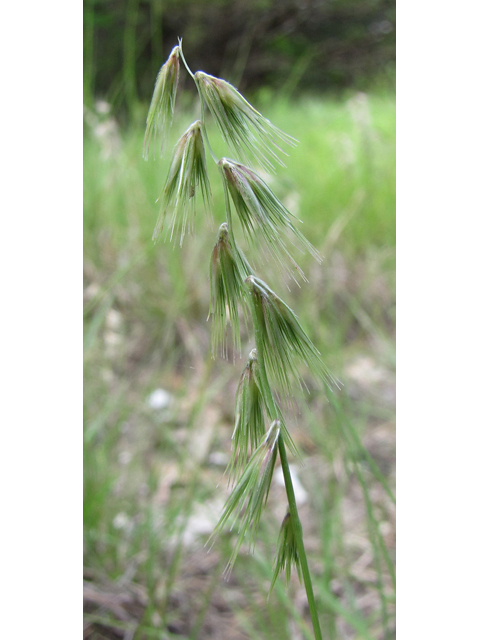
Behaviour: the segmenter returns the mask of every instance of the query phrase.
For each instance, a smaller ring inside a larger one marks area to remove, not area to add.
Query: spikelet
[[[256,334],[257,346],[263,354],[269,379],[277,383],[283,395],[291,398],[294,393],[292,381],[297,383],[301,387],[307,388],[298,369],[299,362],[304,362],[319,381],[323,381],[330,389],[334,386],[340,388],[339,383],[324,364],[320,353],[308,337],[300,324],[296,315],[262,280],[252,275],[245,280],[250,292],[255,323],[257,328]]]
[[[229,231],[227,223],[223,223],[219,229],[216,243],[212,252],[210,267],[210,306],[209,317],[213,317],[212,346],[212,351],[214,355],[219,352],[224,358],[226,354],[226,338],[227,324],[231,325],[234,349],[240,350],[240,340],[239,305],[243,305],[245,313],[247,309],[246,298],[247,294],[244,282],[247,275],[251,273],[251,269],[243,253],[236,245]]]
[[[161,153],[163,149],[166,134],[172,122],[174,110],[179,77],[180,66],[179,61],[180,50],[179,46],[175,46],[172,50],[169,57],[160,70],[157,76],[151,102],[147,115],[145,136],[143,146],[143,158],[147,161],[151,142],[153,137],[155,149],[156,136],[160,134],[161,140]]]
[[[211,212],[211,193],[208,176],[204,144],[202,134],[202,126],[200,121],[196,121],[187,130],[178,141],[175,147],[171,164],[162,195],[162,209],[159,215],[153,236],[156,241],[163,229],[166,221],[170,232],[170,240],[179,235],[180,239],[179,244],[182,245],[185,234],[193,231],[196,208],[196,195],[199,187],[202,194],[204,204],[207,211]]]
[[[302,581],[302,571],[293,527],[293,523],[289,511],[287,511],[282,523],[278,539],[276,556],[274,561],[273,574],[269,595],[270,596],[276,581],[281,571],[285,571],[285,580],[288,585],[291,575],[291,569],[293,564],[296,568],[300,581]]]
[[[287,156],[280,145],[294,146],[297,141],[277,128],[251,105],[245,99],[230,83],[198,70],[195,74],[195,80],[201,96],[207,105],[215,120],[225,141],[236,155],[245,162],[250,165],[257,163],[267,171],[274,171],[274,162],[285,167],[283,161],[278,157],[276,150]]]
[[[298,456],[299,452],[294,443],[286,426],[283,414],[277,403],[273,400],[274,412],[273,416],[266,400],[267,391],[258,370],[257,350],[253,349],[250,353],[246,366],[240,378],[235,397],[235,426],[232,438],[232,455],[227,470],[231,483],[237,479],[247,464],[248,457],[259,445],[265,434],[265,415],[270,421],[275,420],[280,424],[280,429],[287,446],[294,455]]]
[[[254,545],[260,520],[269,492],[278,451],[278,439],[280,431],[280,422],[276,419],[271,425],[269,430],[260,446],[255,450],[226,503],[221,517],[209,541],[213,541],[230,520],[232,529],[238,522],[238,538],[225,571],[226,576],[230,574],[243,541],[247,538],[252,549]]]
[[[296,272],[305,280],[305,276],[288,249],[287,245],[292,239],[296,240],[300,250],[307,249],[316,260],[321,261],[319,253],[296,227],[294,223],[296,217],[289,212],[261,178],[254,171],[243,165],[223,157],[218,164],[222,177],[234,204],[241,226],[248,241],[252,243],[257,235],[260,235],[272,256],[281,267],[286,269],[294,277]],[[291,266],[286,263],[286,259],[290,262]]]

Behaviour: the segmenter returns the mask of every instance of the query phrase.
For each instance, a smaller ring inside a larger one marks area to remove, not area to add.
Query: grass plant
[[[302,382],[295,359],[300,359],[327,387],[340,385],[323,362],[318,351],[306,334],[294,312],[254,273],[237,244],[234,228],[239,223],[248,241],[259,235],[278,265],[285,267],[286,258],[291,264],[289,274],[294,276],[294,269],[306,280],[305,275],[291,254],[288,244],[293,239],[320,261],[319,253],[297,228],[294,217],[251,166],[274,171],[274,162],[283,165],[276,152],[286,153],[278,143],[294,145],[295,140],[274,126],[246,101],[244,97],[229,83],[201,72],[192,73],[185,60],[181,40],[159,72],[147,119],[144,146],[146,159],[151,137],[160,134],[163,149],[166,124],[172,118],[178,82],[180,57],[196,85],[200,97],[202,118],[191,125],[176,145],[162,198],[163,221],[170,209],[174,213],[168,225],[170,238],[178,234],[178,215],[181,211],[180,247],[186,232],[191,231],[195,210],[195,197],[199,185],[206,205],[211,201],[204,143],[219,168],[224,187],[226,222],[222,223],[212,257],[211,278],[211,314],[219,316],[214,334],[214,345],[221,344],[225,354],[226,322],[233,324],[234,348],[240,345],[238,310],[240,305],[249,310],[254,328],[255,344],[245,371],[250,379],[246,384],[243,372],[236,401],[233,456],[229,465],[230,477],[236,481],[215,531],[214,536],[228,524],[233,527],[238,520],[237,541],[225,572],[229,575],[242,544],[247,537],[254,546],[261,518],[270,490],[276,458],[280,457],[288,504],[288,509],[281,528],[271,590],[281,569],[285,571],[288,582],[294,565],[305,587],[315,639],[322,640],[322,636],[285,444],[285,439],[291,443],[284,416],[275,398],[276,391],[287,405],[294,400],[292,381]],[[206,109],[212,114],[224,140],[238,157],[249,163],[249,167],[227,158],[217,159],[210,144],[206,127]],[[261,443],[258,434],[265,433],[264,414],[273,420]],[[164,227],[160,220],[152,237],[156,240]],[[234,204],[237,217],[234,222],[230,201]]]
[[[241,554],[228,584],[220,576],[239,538],[222,532],[208,555],[202,546],[211,531],[205,532],[200,546],[186,539],[199,507],[210,505],[215,514],[218,497],[228,493],[213,454],[224,450],[236,428],[245,430],[251,443],[246,457],[234,467],[233,485],[241,477],[251,455],[265,436],[246,432],[250,420],[237,421],[241,407],[257,416],[260,403],[267,428],[273,420],[262,401],[247,394],[247,371],[242,389],[237,379],[250,363],[212,361],[207,317],[209,304],[208,257],[218,240],[205,227],[197,210],[198,237],[185,234],[181,251],[166,243],[160,252],[151,242],[159,174],[168,175],[166,152],[153,163],[138,163],[139,135],[132,129],[104,138],[88,127],[85,142],[85,519],[86,637],[269,638],[314,637],[306,619],[293,553],[289,593],[277,578],[269,596],[274,571],[285,571],[275,543],[285,512],[284,489],[274,479],[259,525],[255,555]],[[283,204],[304,221],[302,232],[324,257],[321,268],[309,253],[297,254],[293,245],[288,247],[310,284],[281,294],[302,321],[304,331],[314,345],[322,344],[322,357],[345,383],[345,392],[325,397],[300,359],[296,364],[311,393],[295,397],[295,411],[302,414],[301,424],[275,399],[304,462],[302,467],[289,455],[310,498],[299,505],[313,588],[321,603],[320,623],[324,639],[393,639],[392,525],[393,481],[390,446],[393,421],[390,394],[393,362],[393,176],[394,108],[391,96],[350,97],[342,102],[307,97],[293,105],[258,96],[256,101],[279,127],[293,134],[302,144],[291,148],[288,173],[279,165],[276,177],[260,176]],[[284,283],[277,270],[258,256],[255,236],[244,255],[251,271],[276,291]],[[232,355],[231,313],[220,320],[214,297],[210,320],[219,323],[218,336],[228,335],[215,352]],[[250,352],[255,345],[245,326],[249,292],[238,308],[238,346]],[[160,385],[176,398],[168,410],[152,410],[145,399]],[[215,226],[225,222],[222,179],[211,180]],[[179,137],[190,125],[179,93],[171,135]],[[221,149],[222,137],[212,126],[208,133],[212,149]],[[358,373],[348,371],[366,358],[374,360]],[[243,228],[237,224],[235,238],[238,250]],[[219,170],[207,153],[208,172]]]

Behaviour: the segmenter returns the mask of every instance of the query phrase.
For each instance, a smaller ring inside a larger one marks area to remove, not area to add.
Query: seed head
[[[161,68],[157,76],[153,94],[146,120],[146,128],[143,147],[143,157],[147,161],[152,137],[154,138],[154,149],[157,132],[161,137],[161,151],[162,153],[166,133],[171,124],[173,117],[176,95],[179,79],[180,65],[179,61],[180,49],[177,44],[172,50],[168,59]]]
[[[210,284],[211,296],[209,317],[213,317],[213,355],[220,351],[222,356],[226,357],[226,337],[227,325],[231,324],[233,344],[236,350],[240,349],[240,342],[239,304],[243,306],[245,315],[247,313],[246,294],[244,281],[246,276],[251,270],[243,253],[236,245],[229,231],[227,223],[223,223],[219,229],[217,240],[212,253],[210,267]]]
[[[285,570],[285,576],[287,585],[290,581],[292,564],[295,565],[300,581],[302,580],[302,573],[300,561],[294,533],[293,525],[290,513],[288,510],[282,523],[278,539],[276,556],[274,562],[274,573],[271,584],[269,595],[270,595],[280,572]]]
[[[282,395],[291,398],[293,394],[292,379],[302,386],[306,387],[298,368],[300,362],[305,363],[316,377],[330,388],[334,385],[340,388],[338,382],[330,372],[321,359],[321,355],[306,334],[293,311],[262,280],[250,275],[245,281],[250,292],[256,330],[257,348],[261,347],[269,379],[275,381],[280,388]]]
[[[227,468],[231,482],[235,481],[244,469],[250,453],[256,449],[265,435],[265,414],[270,421],[275,420],[280,424],[280,429],[287,446],[294,455],[300,455],[286,426],[282,411],[274,400],[274,414],[272,415],[266,396],[267,391],[258,369],[257,350],[253,349],[250,353],[246,366],[240,378],[235,399],[235,428],[232,437],[233,442],[231,459]]]
[[[174,149],[170,168],[162,195],[162,207],[153,236],[155,241],[163,229],[165,218],[170,215],[168,226],[171,230],[170,239],[177,235],[180,227],[180,247],[183,242],[184,236],[187,231],[192,232],[194,227],[194,218],[196,211],[196,203],[195,199],[198,187],[200,187],[204,204],[207,211],[211,212],[211,193],[207,170],[205,152],[200,121],[197,121],[190,126],[177,143]],[[181,223],[176,219],[181,212]]]
[[[252,455],[237,484],[227,500],[221,518],[210,538],[215,538],[233,516],[232,528],[238,522],[239,528],[238,539],[231,557],[225,571],[226,575],[230,573],[243,541],[247,537],[253,549],[263,508],[267,500],[270,488],[278,450],[278,438],[280,431],[280,420],[274,420],[263,441]]]
[[[209,75],[201,71],[197,71],[194,76],[201,96],[207,105],[220,129],[222,137],[236,155],[249,165],[253,160],[268,171],[274,170],[273,161],[284,167],[283,161],[277,156],[275,150],[287,155],[279,145],[284,144],[293,146],[297,141],[280,130],[264,117],[230,84],[224,80]]]
[[[263,180],[252,170],[245,166],[223,157],[218,164],[222,177],[235,206],[244,233],[251,244],[259,233],[272,256],[283,269],[285,265],[285,257],[291,262],[292,267],[286,267],[288,272],[292,275],[296,272],[306,281],[306,278],[287,248],[285,240],[289,241],[291,235],[320,262],[321,258],[318,252],[294,225],[295,218],[278,199]]]
[[[257,370],[257,352],[254,348],[250,354],[245,368],[241,375],[235,398],[235,427],[232,437],[232,454],[230,462],[227,468],[231,483],[238,478],[245,467],[249,456],[260,444],[265,435],[264,401],[260,389],[261,385]]]

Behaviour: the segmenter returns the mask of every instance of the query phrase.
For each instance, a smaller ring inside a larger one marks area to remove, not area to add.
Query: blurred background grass
[[[209,552],[203,545],[215,525],[228,492],[223,474],[230,450],[235,390],[243,360],[211,360],[210,343],[208,264],[217,228],[223,219],[221,188],[212,162],[211,181],[215,199],[214,226],[199,214],[196,237],[188,238],[181,250],[168,244],[153,245],[151,239],[169,156],[146,163],[141,159],[143,124],[156,72],[174,44],[171,32],[185,37],[185,53],[191,66],[212,73],[229,71],[251,100],[273,123],[299,140],[284,169],[269,179],[271,187],[301,220],[301,230],[324,256],[320,266],[305,255],[297,257],[310,282],[298,289],[268,265],[261,265],[261,274],[293,308],[332,371],[345,383],[342,391],[329,397],[314,387],[307,399],[300,398],[290,429],[302,453],[302,461],[292,460],[297,477],[300,509],[325,638],[394,638],[394,452],[395,104],[391,76],[391,16],[384,16],[391,3],[357,3],[307,3],[314,18],[329,9],[331,32],[306,27],[298,4],[252,5],[242,26],[229,19],[222,38],[213,17],[225,21],[226,3],[214,3],[207,9],[184,3],[87,2],[85,8],[84,266],[85,333],[84,414],[85,638],[312,638],[304,592],[295,577],[287,590],[280,579],[267,603],[277,533],[287,505],[281,484],[275,480],[254,555],[243,551],[228,583],[221,576],[235,538],[225,534]],[[170,141],[171,145],[196,116],[199,105],[183,85]],[[341,83],[319,79],[335,62],[335,46],[346,52],[342,60],[350,70]],[[270,27],[245,36],[249,23],[260,16]],[[229,154],[211,125],[208,131],[217,154]],[[283,53],[275,67],[271,54],[275,34]],[[356,48],[341,34],[357,25]],[[361,65],[358,59],[368,49],[377,66]],[[331,26],[339,9],[344,25]],[[252,347],[246,335],[243,358]]]

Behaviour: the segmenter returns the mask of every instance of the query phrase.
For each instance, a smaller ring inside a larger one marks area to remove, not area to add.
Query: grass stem
[[[304,585],[308,602],[312,624],[316,640],[322,640],[322,637],[309,569],[303,539],[303,530],[299,516],[288,462],[286,449],[282,433],[280,432],[278,440],[279,453],[281,462],[289,508],[292,521],[297,549],[303,575]],[[257,305],[252,305],[252,314],[257,352],[257,359],[259,372],[264,382],[264,388],[269,391],[266,400],[269,409],[273,414],[277,408],[267,378],[264,359],[263,346],[263,342],[260,335],[261,329],[261,323],[259,320]]]
[[[303,531],[296,504],[295,495],[288,462],[286,449],[282,434],[280,433],[278,442],[279,452],[285,484],[291,518],[294,530],[299,558],[302,570],[303,579],[309,607],[314,633],[316,640],[322,640],[322,636],[318,618],[317,609],[305,550],[303,540]]]

